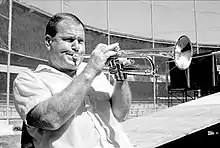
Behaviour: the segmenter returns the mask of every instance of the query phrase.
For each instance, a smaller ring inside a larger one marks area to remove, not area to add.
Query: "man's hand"
[[[106,63],[109,58],[117,55],[117,51],[119,50],[119,45],[120,44],[116,43],[109,45],[104,44],[100,43],[100,45],[99,43],[93,51],[92,51],[90,59],[88,62],[88,63],[87,67],[90,68],[91,72],[94,72],[96,75],[100,73],[103,69],[106,64]]]
[[[127,59],[128,58],[114,58],[116,59],[111,59],[109,62],[110,69],[110,73],[112,73],[113,74],[116,81],[123,81],[127,79],[127,74],[124,72],[123,71],[124,67],[128,66],[132,64],[132,61]]]

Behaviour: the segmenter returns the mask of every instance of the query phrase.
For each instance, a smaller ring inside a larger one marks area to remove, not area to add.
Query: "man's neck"
[[[74,70],[70,69],[61,69],[54,66],[52,65],[54,64],[49,63],[49,67],[50,66],[58,70],[59,71],[68,75],[71,77],[74,77],[76,75],[77,71],[77,69]]]
[[[60,71],[70,76],[70,77],[74,77],[76,74],[77,70],[63,69],[57,69]]]

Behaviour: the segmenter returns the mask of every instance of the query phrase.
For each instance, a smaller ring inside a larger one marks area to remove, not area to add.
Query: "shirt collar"
[[[66,74],[48,65],[40,64],[39,64],[35,70],[35,72],[43,71],[47,70],[45,71],[48,71],[59,74]],[[77,75],[79,75],[83,70],[87,64],[84,62],[82,62],[79,66],[77,70]]]

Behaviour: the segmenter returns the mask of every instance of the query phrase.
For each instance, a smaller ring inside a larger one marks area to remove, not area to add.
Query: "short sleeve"
[[[39,103],[51,97],[51,93],[50,91],[44,84],[41,80],[37,78],[35,74],[31,71],[27,71],[19,74],[18,75],[14,81],[13,84],[14,102],[16,109],[22,119],[26,122],[26,116],[29,111]]]

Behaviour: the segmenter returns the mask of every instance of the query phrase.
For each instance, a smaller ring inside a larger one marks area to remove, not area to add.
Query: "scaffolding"
[[[11,43],[12,37],[12,27],[13,19],[12,21],[13,5],[13,0],[2,0],[2,4],[8,2],[8,16],[6,16],[0,13],[0,16],[8,21],[8,32],[7,49],[1,48],[0,47],[0,52],[6,53],[7,55],[7,77],[6,102],[6,114],[5,118],[6,120],[9,125],[9,121],[12,116],[11,115],[10,98],[12,98],[10,91],[10,80],[10,75],[12,70],[11,59],[11,54],[27,58],[44,62],[45,60],[41,58],[36,57],[33,55],[29,55],[18,53],[15,51],[11,50],[12,46],[12,41]],[[149,36],[150,39],[152,44],[151,45],[154,50],[155,46],[155,45],[157,41],[155,41],[155,29],[156,31],[155,22],[155,9],[160,6],[157,5],[159,4],[155,4],[153,0],[147,1],[142,1],[140,0],[136,2],[146,4],[146,9],[150,9],[150,18],[144,18],[150,20],[150,24],[151,36]],[[111,31],[111,22],[110,17],[111,13],[110,9],[112,1],[108,0],[105,1],[106,11],[106,28],[105,30],[107,34],[107,44],[111,44],[111,36],[113,35],[113,31]],[[196,2],[197,1],[193,0],[193,6],[192,10],[194,19],[194,26],[193,30],[196,38],[194,46],[196,49],[196,53],[199,53],[201,45],[198,42],[198,24],[197,17]],[[153,102],[155,110],[156,110],[157,98],[157,93],[158,95],[157,89],[158,86],[156,78],[157,79],[155,75],[152,75],[153,79]],[[60,6],[58,11],[62,12],[66,12],[67,8],[71,9],[71,1],[64,0],[60,0]],[[153,58],[154,64],[158,66],[158,62],[157,64],[154,56]],[[110,80],[110,76],[109,74],[109,78]],[[18,2],[22,3],[21,1]],[[35,9],[35,7],[32,8]]]

